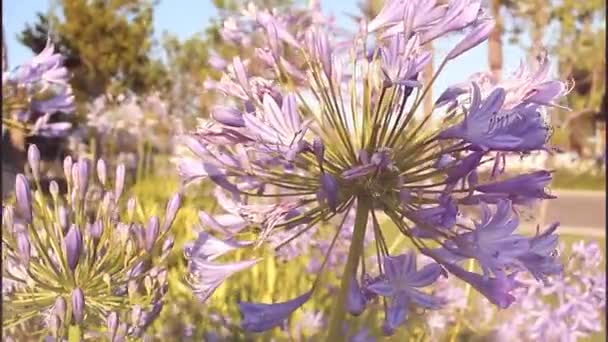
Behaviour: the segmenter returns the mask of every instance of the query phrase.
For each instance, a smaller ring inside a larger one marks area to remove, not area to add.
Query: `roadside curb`
[[[556,189],[552,189],[551,193],[557,197],[562,196],[572,196],[595,197],[606,197],[606,193],[604,189],[600,190],[578,190]]]

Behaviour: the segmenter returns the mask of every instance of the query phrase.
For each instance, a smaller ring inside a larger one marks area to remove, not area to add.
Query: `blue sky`
[[[160,38],[163,31],[167,31],[183,39],[204,30],[210,19],[218,14],[210,0],[161,0],[154,14],[155,35]],[[48,11],[51,1],[47,0],[27,0],[23,1],[3,0],[3,22],[5,26],[7,42],[9,64],[11,68],[32,57],[31,51],[18,42],[16,36],[27,24],[35,21],[36,13]],[[459,83],[475,72],[488,69],[487,56],[487,44],[484,43],[460,57],[458,61],[450,63],[437,81],[433,96],[439,96],[439,91],[444,89],[451,84]],[[357,13],[357,0],[321,0],[324,11],[335,14],[340,25],[346,27],[350,22],[344,13]],[[504,49],[504,66],[507,71],[512,70],[518,65],[520,58],[525,57],[525,52],[519,47],[507,44]],[[434,45],[439,59],[457,42],[459,35],[455,37],[441,40]]]

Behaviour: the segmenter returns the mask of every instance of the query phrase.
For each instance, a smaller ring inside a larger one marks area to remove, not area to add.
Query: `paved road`
[[[600,229],[606,229],[606,194],[603,192],[563,191],[556,191],[555,194],[559,198],[547,201],[547,205],[546,209],[544,222],[547,223],[557,221],[564,227],[584,227]]]

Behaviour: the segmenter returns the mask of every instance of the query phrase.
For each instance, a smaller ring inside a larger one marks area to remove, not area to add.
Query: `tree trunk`
[[[8,59],[7,46],[5,36],[4,24],[2,27],[2,70],[3,72],[8,70]]]
[[[502,40],[503,28],[503,21],[500,13],[501,5],[501,0],[491,0],[490,7],[492,15],[496,21],[496,25],[489,37],[488,44],[488,61],[491,72],[496,80],[500,80],[503,64]]]

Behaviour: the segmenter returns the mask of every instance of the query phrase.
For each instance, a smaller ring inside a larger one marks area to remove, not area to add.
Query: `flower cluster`
[[[68,70],[62,65],[63,57],[54,51],[54,47],[49,39],[44,50],[27,63],[18,67],[13,71],[3,73],[2,83],[3,103],[3,124],[7,127],[12,127],[26,131],[28,135],[34,136],[57,137],[63,137],[68,134],[71,124],[60,117],[59,113],[70,114],[74,109],[74,99],[70,85],[68,84],[69,78]]]
[[[72,148],[85,155],[86,148],[83,144],[90,143],[86,139],[94,136],[97,153],[105,157],[106,161],[113,163],[118,162],[123,162],[129,171],[144,167],[150,168],[154,154],[162,153],[167,154],[172,153],[172,137],[179,131],[181,124],[178,118],[169,115],[167,105],[157,93],[140,96],[130,93],[114,96],[107,94],[96,98],[88,107],[86,126],[80,126],[79,137],[74,134],[74,145],[82,148]]]
[[[168,202],[163,222],[156,216],[145,217],[135,199],[123,200],[125,169],[123,164],[116,168],[115,177],[109,175],[105,162],[101,158],[96,164],[97,183],[93,178],[92,165],[85,159],[74,162],[68,156],[63,162],[68,192],[63,196],[57,183],[52,181],[49,187],[50,199],[40,185],[39,165],[40,161],[39,150],[32,144],[28,151],[29,164],[33,172],[36,190],[32,192],[30,184],[23,174],[16,175],[16,205],[3,207],[2,271],[3,283],[3,329],[17,329],[25,323],[35,325],[37,330],[59,340],[73,333],[97,339],[105,335],[112,341],[124,340],[126,336],[139,337],[158,315],[163,305],[163,298],[167,290],[167,270],[164,262],[174,244],[169,232],[180,206],[180,195],[174,195]]]
[[[219,237],[203,231],[193,249],[185,250],[195,291],[204,302],[226,278],[259,262],[258,257],[226,264],[214,259],[230,251],[271,242],[275,236],[289,234],[287,241],[299,239],[306,245],[306,234],[316,230],[334,235],[317,273],[323,272],[343,231],[353,231],[348,239],[349,249],[341,276],[341,289],[329,323],[329,340],[339,340],[346,311],[356,314],[363,312],[372,298],[382,299],[385,308],[384,331],[388,336],[404,323],[411,308],[439,309],[444,301],[428,293],[427,287],[447,274],[462,279],[500,308],[509,307],[515,299],[512,292],[522,284],[514,277],[520,272],[529,272],[539,281],[562,271],[553,251],[557,245],[556,224],[530,238],[516,233],[519,222],[517,208],[539,200],[554,198],[545,191],[552,174],[544,169],[501,180],[480,181],[476,168],[488,162],[498,163],[503,153],[524,153],[545,149],[549,131],[544,108],[555,104],[567,90],[563,82],[549,79],[546,59],[537,71],[516,73],[516,88],[500,83],[488,86],[475,80],[468,83],[465,91],[447,91],[429,114],[419,108],[438,74],[453,60],[487,39],[494,25],[477,0],[453,0],[445,2],[388,0],[376,18],[360,27],[346,50],[328,30],[306,28],[301,41],[280,26],[272,11],[264,12],[265,23],[272,23],[260,39],[269,51],[273,75],[263,79],[248,72],[253,66],[237,57],[217,86],[226,96],[223,105],[215,109],[196,131],[182,139],[193,155],[182,158],[177,168],[185,183],[209,178],[234,200],[231,217],[206,215],[207,226],[212,227]],[[257,333],[277,326],[314,295],[319,281],[315,281],[310,290],[291,300],[273,304],[240,302],[243,329]],[[465,32],[464,37],[446,54],[432,78],[424,80],[420,74],[432,57],[425,44],[452,32]],[[387,247],[388,231],[380,223],[380,217],[388,218],[416,248],[393,256]],[[278,39],[294,46],[290,51],[306,64],[296,73],[286,67]],[[480,220],[460,220],[463,206],[479,210]],[[434,112],[445,110],[443,125],[436,129],[427,125]],[[471,259],[481,267],[482,275],[465,269],[460,264]],[[416,253],[429,255],[435,262],[418,267]],[[326,223],[354,211],[354,220],[342,220],[338,227]],[[374,265],[365,267],[370,259],[363,256],[371,249],[376,255]],[[367,232],[374,237],[369,249],[364,244]],[[238,241],[243,235],[255,236],[255,241]],[[245,34],[235,26],[233,31]]]
[[[308,8],[283,7],[270,10],[258,8],[254,3],[250,2],[242,12],[240,16],[229,16],[225,18],[220,33],[225,43],[232,45],[241,50],[245,48],[254,50],[252,58],[245,60],[237,56],[232,64],[212,51],[210,57],[209,62],[215,69],[232,72],[239,80],[248,82],[252,92],[256,93],[261,97],[265,93],[278,93],[271,81],[276,76],[274,71],[278,68],[290,75],[292,81],[301,84],[305,82],[306,74],[300,69],[305,68],[306,62],[298,52],[301,46],[300,42],[304,41],[308,32],[314,29],[336,29],[333,18],[324,14],[321,10],[319,1],[314,0],[309,2]],[[205,83],[205,88],[229,95],[238,92],[241,100],[248,100],[247,93],[238,89],[239,85],[231,82],[231,78],[224,76],[219,83],[208,79]],[[246,66],[250,70],[247,78],[238,78]]]
[[[572,245],[572,249],[565,266],[565,271],[561,276],[552,277],[550,286],[541,286],[532,279],[523,275],[518,279],[527,287],[517,292],[518,302],[513,308],[513,316],[502,323],[498,330],[499,338],[508,337],[509,341],[515,336],[526,339],[574,341],[602,331],[601,312],[605,312],[606,298],[605,272],[597,272],[601,266],[602,258],[601,248],[595,243],[587,243],[581,240]]]

